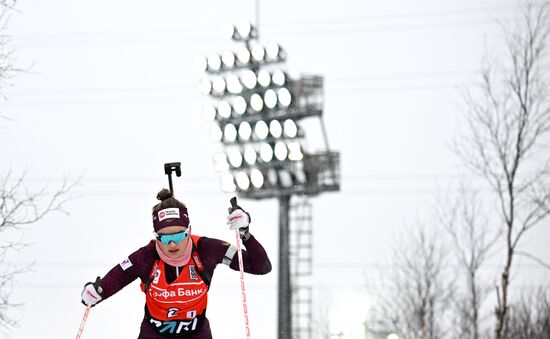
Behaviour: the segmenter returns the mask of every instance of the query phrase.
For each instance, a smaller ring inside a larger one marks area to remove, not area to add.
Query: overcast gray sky
[[[39,330],[41,338],[69,338],[75,336],[85,307],[80,304],[81,285],[104,273],[151,239],[150,210],[158,190],[167,185],[162,163],[181,160],[183,176],[175,180],[175,194],[188,205],[195,233],[232,241],[234,234],[226,229],[225,219],[229,196],[221,192],[210,156],[217,146],[209,140],[209,123],[202,118],[201,109],[207,99],[196,89],[202,75],[192,67],[196,54],[220,51],[232,45],[218,33],[222,23],[254,18],[254,0],[219,1],[66,0],[20,1],[12,13],[8,30],[15,48],[18,66],[31,69],[13,80],[0,111],[13,119],[0,136],[1,172],[11,167],[15,174],[31,167],[29,183],[34,187],[59,185],[64,175],[84,177],[75,193],[79,198],[66,205],[70,215],[52,215],[25,231],[25,240],[34,244],[12,258],[18,263],[36,262],[33,271],[21,276],[13,288],[13,301],[24,303],[17,313],[21,324],[12,332],[12,339],[34,338]],[[517,14],[515,2],[495,0],[343,1],[298,1],[281,0],[260,3],[260,40],[277,40],[288,53],[287,69],[293,77],[305,73],[325,76],[325,120],[331,148],[341,152],[342,191],[312,199],[314,215],[314,283],[318,305],[328,306],[332,330],[354,339],[362,338],[362,325],[372,301],[366,280],[377,268],[388,257],[392,235],[427,215],[438,191],[459,179],[463,172],[448,146],[456,133],[461,105],[460,91],[474,82],[487,44],[498,51],[499,30],[494,20],[511,18]],[[270,276],[246,277],[252,337],[266,339],[276,338],[277,312],[277,201],[241,201],[252,216],[251,232],[264,244],[275,266]],[[132,284],[90,312],[83,338],[137,338],[145,301],[137,283]],[[244,337],[238,274],[219,266],[210,292],[208,312],[214,337]],[[547,244],[549,222],[527,238],[526,249],[550,262]],[[547,282],[549,275],[530,263],[522,262],[519,269]]]

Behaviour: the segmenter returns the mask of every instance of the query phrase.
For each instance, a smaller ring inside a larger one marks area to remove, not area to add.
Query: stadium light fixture
[[[284,121],[283,126],[283,130],[285,135],[289,138],[294,138],[296,137],[298,132],[298,128],[295,122],[292,119],[288,119]]]
[[[218,153],[216,153],[213,158],[214,165],[214,169],[219,172],[225,172],[229,171],[230,167],[227,158],[226,154],[222,152]]]
[[[256,188],[261,188],[264,184],[264,177],[260,170],[256,169],[252,169],[250,177],[251,177],[251,181],[253,186]]]
[[[250,138],[252,134],[252,129],[250,125],[247,121],[243,121],[245,122],[240,123],[238,132],[239,134],[239,138],[244,141],[248,141]]]
[[[224,130],[224,137],[225,141],[230,142],[230,143],[235,141],[237,138],[237,130],[234,124],[229,123],[225,125]]]
[[[215,93],[219,95],[223,95],[225,92],[226,87],[226,83],[225,79],[221,76],[217,76],[213,78],[212,83],[212,88]]]
[[[250,105],[252,109],[256,112],[260,112],[263,110],[264,104],[262,97],[257,93],[255,93],[251,95],[250,100]]]
[[[227,101],[223,100],[219,100],[217,104],[217,112],[220,117],[224,119],[226,119],[230,118],[232,109],[231,110],[231,106]]]
[[[284,72],[280,70],[277,70],[273,72],[272,77],[273,83],[278,86],[284,86],[286,82],[286,76]]]
[[[269,86],[271,82],[271,76],[269,72],[265,70],[260,70],[258,73],[257,80],[261,87],[262,86],[264,88],[270,87]]]
[[[247,108],[247,104],[245,99],[241,96],[235,96],[234,98],[233,96],[232,102],[233,110],[234,110],[236,114],[241,115],[245,113]]]
[[[268,89],[264,94],[264,100],[266,107],[270,109],[274,109],[277,105],[277,96],[276,92],[272,89]]]
[[[201,93],[207,95],[211,93],[212,91],[212,83],[207,79],[202,79],[200,83],[199,84],[199,89]]]
[[[292,96],[289,90],[288,89],[283,87],[277,90],[277,95],[279,103],[284,107],[289,107],[292,101]]]
[[[279,141],[275,144],[274,151],[275,156],[279,161],[283,161],[287,158],[288,152],[288,151],[287,147],[285,143],[281,141]]]
[[[247,164],[252,165],[254,165],[255,164],[257,159],[257,155],[256,151],[253,146],[249,144],[250,145],[246,145],[244,149],[244,158]]]
[[[269,124],[269,131],[272,137],[276,138],[280,138],[282,134],[282,129],[283,131],[281,124],[278,120],[271,120]]]
[[[234,67],[235,65],[236,60],[235,55],[232,51],[228,50],[227,50],[222,53],[222,62],[224,67],[230,69]]]
[[[254,127],[254,133],[257,139],[259,140],[263,140],[267,138],[269,132],[269,128],[267,124],[264,120],[261,120],[257,121]]]
[[[248,65],[250,61],[251,55],[249,50],[245,47],[242,47],[238,49],[237,54],[237,61],[238,61],[240,65]]]
[[[315,196],[325,192],[339,190],[339,153],[329,151],[324,125],[322,129],[325,151],[310,152],[304,147],[307,135],[303,120],[317,117],[322,123],[323,105],[323,77],[315,75],[302,76],[298,78],[291,77],[282,65],[286,59],[286,52],[279,43],[271,41],[264,44],[259,41],[257,29],[246,20],[235,24],[227,24],[222,27],[223,35],[239,44],[222,52],[198,56],[195,60],[195,67],[207,75],[199,84],[199,90],[210,97],[213,103],[203,107],[203,116],[213,123],[210,134],[223,150],[213,156],[214,169],[220,173],[221,187],[224,192],[235,192],[242,198],[258,199],[277,198],[280,206],[279,237],[280,244],[286,243],[288,234],[290,199],[293,195]],[[286,296],[290,295],[288,247],[280,256],[279,301],[279,339],[293,337],[290,329],[291,313]]]
[[[238,94],[242,92],[243,91],[243,87],[237,75],[233,74],[229,74],[226,79],[227,89],[229,93],[234,94]]]
[[[207,61],[208,69],[214,72],[216,72],[220,70],[221,66],[221,60],[218,54],[215,53],[211,53],[208,57]]]
[[[260,147],[260,156],[261,160],[265,163],[268,163],[272,161],[273,157],[273,150],[271,146],[267,143],[262,143]]]
[[[210,130],[210,136],[213,141],[217,141],[218,142],[222,140],[223,134],[222,130],[220,126],[216,124],[213,124]]]
[[[252,37],[252,33],[253,29],[252,25],[249,21],[245,20],[241,20],[243,21],[238,22],[236,26],[236,30],[239,36],[240,40],[248,40]]]
[[[247,70],[243,72],[241,76],[241,80],[243,84],[247,89],[251,90],[255,88],[257,83],[257,78],[255,73],[251,70]]]
[[[240,171],[236,173],[235,177],[237,184],[238,188],[244,191],[245,190],[247,190],[250,186],[250,181],[248,176],[246,172],[242,171]]]
[[[261,44],[257,43],[253,43],[255,44],[252,44],[250,50],[254,61],[258,62],[262,62],[264,59],[266,53],[264,48]]]
[[[241,152],[236,148],[231,148],[232,149],[229,149],[227,155],[228,153],[229,164],[234,168],[240,168],[243,162],[243,158]]]
[[[212,104],[208,103],[203,106],[203,116],[206,120],[213,121],[216,117],[217,112],[215,106]]]
[[[196,57],[195,55],[194,64],[195,68],[200,72],[206,72],[208,68],[208,62],[207,58],[203,55],[197,55]]]

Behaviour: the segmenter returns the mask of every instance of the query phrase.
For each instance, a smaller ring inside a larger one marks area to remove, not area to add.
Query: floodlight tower
[[[206,76],[199,85],[200,91],[214,99],[203,107],[204,117],[212,121],[211,137],[221,145],[222,151],[214,155],[214,167],[221,175],[222,190],[226,192],[236,192],[239,197],[253,199],[277,198],[279,202],[279,224],[278,331],[280,339],[298,338],[293,336],[291,300],[292,296],[290,251],[289,247],[291,196],[316,196],[323,192],[338,191],[340,186],[339,165],[339,153],[330,151],[322,118],[323,110],[323,77],[315,75],[303,76],[297,79],[291,79],[282,67],[286,59],[285,51],[275,42],[259,43],[256,28],[247,21],[226,25],[222,30],[226,36],[239,44],[238,48],[198,57],[196,62],[199,69],[205,72]],[[303,147],[306,137],[302,122],[314,117],[321,122],[322,145],[316,145],[323,151],[309,152]]]

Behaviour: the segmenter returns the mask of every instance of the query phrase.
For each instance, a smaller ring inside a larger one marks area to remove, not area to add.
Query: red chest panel
[[[153,268],[153,280],[148,287],[146,294],[146,306],[152,318],[163,321],[192,319],[199,315],[203,314],[207,306],[207,297],[208,287],[199,274],[193,260],[181,268],[181,272],[174,282],[170,284],[166,283],[165,265],[162,260],[157,260]]]

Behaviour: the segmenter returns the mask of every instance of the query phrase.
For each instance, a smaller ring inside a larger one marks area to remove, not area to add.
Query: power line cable
[[[80,106],[115,105],[134,105],[146,103],[156,103],[161,102],[166,103],[185,102],[186,104],[193,103],[205,103],[200,93],[193,94],[185,93],[178,97],[147,97],[143,96],[132,98],[109,98],[81,100],[61,101],[49,101],[19,102],[9,101],[2,104],[5,107],[11,107],[48,106]],[[327,89],[325,93],[331,93],[331,97],[355,95],[357,91],[364,93],[365,91],[372,92],[391,92],[416,91],[429,91],[452,90],[459,90],[461,87],[473,85],[473,83],[463,83],[461,84],[432,84],[420,85],[376,87],[369,87],[365,88],[351,87],[339,89]],[[124,112],[120,110],[119,114],[134,114],[133,111]],[[190,101],[190,99],[198,99],[195,101]]]
[[[480,13],[488,13],[493,14],[500,11],[514,11],[518,9],[517,3],[511,3],[507,5],[490,6],[470,8],[442,9],[411,13],[395,13],[384,15],[358,16],[343,18],[335,18],[331,17],[327,18],[312,18],[296,20],[291,20],[282,22],[274,21],[273,22],[267,21],[267,24],[275,26],[276,25],[282,25],[286,26],[294,24],[325,24],[328,22],[336,20],[340,22],[373,21],[389,21],[405,19],[410,19],[427,18],[458,15]],[[543,2],[538,3],[543,5]]]
[[[96,94],[135,93],[147,93],[159,91],[163,92],[176,91],[196,90],[196,86],[187,83],[183,84],[166,85],[144,86],[110,87],[102,88],[72,88],[29,90],[20,90],[16,89],[8,91],[8,95],[19,96],[44,96],[70,94]],[[357,76],[356,74],[347,76],[325,77],[325,82],[329,84],[336,84],[363,81],[398,80],[404,80],[406,79],[413,80],[439,78],[451,78],[455,77],[476,75],[480,73],[480,70],[468,69],[470,70],[450,70],[434,71],[416,72],[363,75]]]
[[[136,93],[169,92],[174,91],[178,92],[195,91],[197,86],[185,83],[168,85],[127,86],[121,87],[89,88],[65,88],[51,89],[29,90],[20,90],[16,89],[7,91],[8,96],[28,96],[32,97],[53,96],[69,94],[73,95],[84,94],[88,95],[95,94],[107,94],[111,95],[123,93]],[[460,70],[423,71],[398,73],[375,74],[369,75],[351,75],[325,76],[325,81],[328,85],[339,84],[343,84],[347,85],[351,82],[370,81],[382,81],[393,80],[397,81],[410,80],[417,80],[439,78],[447,78],[479,76],[482,73],[480,69],[466,69]],[[369,89],[376,90],[385,90],[399,88],[404,88],[401,86],[388,86],[384,87],[374,87]],[[440,84],[445,87],[460,85],[456,83]],[[550,64],[544,64],[541,68],[550,68]],[[437,84],[428,84],[429,87],[437,87]],[[463,85],[470,85],[478,82],[466,83]],[[422,84],[421,87],[426,88],[426,84]],[[342,90],[348,91],[349,87]],[[404,87],[414,87],[409,85]]]
[[[298,20],[281,20],[265,21],[267,27],[288,27],[294,29],[301,26],[318,25],[343,24],[347,25],[351,24],[401,20],[434,18],[469,14],[493,14],[497,12],[508,11],[514,11],[518,9],[517,4],[506,4],[508,5],[489,6],[469,8],[461,8],[434,10],[412,13],[396,13],[380,15],[344,17],[306,18],[302,18]],[[47,39],[66,38],[91,38],[96,37],[103,38],[107,38],[115,36],[131,36],[142,37],[145,35],[151,35],[154,37],[176,33],[186,33],[191,35],[195,35],[199,32],[217,33],[219,31],[211,26],[213,25],[195,25],[187,27],[185,31],[178,31],[179,27],[160,30],[156,31],[148,30],[138,30],[91,32],[65,33],[18,35],[13,35],[12,38],[23,40],[28,40],[37,39],[41,41],[47,41]]]
[[[451,180],[468,179],[472,180],[483,179],[482,175],[467,173],[396,173],[395,174],[381,173],[365,174],[361,173],[345,174],[341,177],[346,180],[359,181],[402,181],[421,180],[444,179]],[[91,176],[89,177],[82,177],[83,180],[96,183],[111,183],[113,182],[122,183],[151,182],[160,180],[158,177],[148,176],[133,177],[123,176]],[[30,176],[26,176],[26,182],[42,183],[58,182],[62,182],[66,177],[42,176],[36,177]],[[217,182],[217,178],[211,176],[201,175],[191,175],[187,176],[183,175],[180,180],[191,182]],[[536,172],[525,172],[518,174],[520,178],[524,175],[532,175]],[[8,182],[14,182],[19,179],[14,175]],[[67,177],[68,180],[77,179],[77,177]]]
[[[424,29],[438,27],[461,27],[481,25],[493,25],[499,23],[493,19],[482,19],[480,20],[472,20],[449,22],[415,23],[402,24],[398,25],[359,26],[332,28],[327,28],[327,24],[320,29],[315,27],[304,26],[296,28],[289,27],[285,27],[281,30],[273,30],[272,32],[278,34],[280,39],[284,39],[286,33],[291,37],[304,34],[315,35],[340,34],[347,31],[353,31],[354,34],[361,33],[369,33],[395,31],[396,32],[406,30],[408,35],[413,30]],[[158,36],[146,37],[142,35],[137,36],[117,37],[111,34],[102,38],[93,38],[86,41],[79,37],[73,38],[73,41],[51,40],[40,39],[35,41],[20,39],[15,40],[12,44],[24,47],[41,47],[52,48],[56,46],[60,46],[79,47],[83,45],[145,43],[152,44],[165,43],[169,43],[198,40],[202,42],[215,38],[206,32],[194,32],[192,33],[184,32],[186,35],[166,37]],[[513,20],[513,18],[504,18],[500,22],[507,22]],[[349,22],[343,21],[339,25],[349,25]]]

